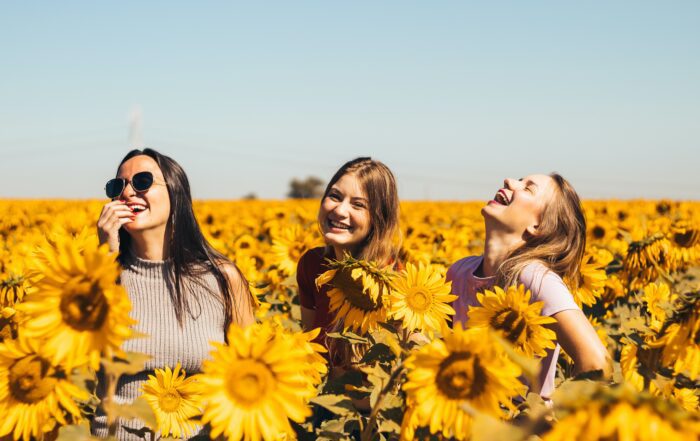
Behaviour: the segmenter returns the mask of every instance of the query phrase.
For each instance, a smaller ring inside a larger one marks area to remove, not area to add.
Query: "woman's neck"
[[[350,254],[352,257],[354,254],[354,250],[346,247],[341,247],[333,245],[332,248],[333,252],[335,256],[335,259],[339,261],[344,259],[346,254]]]
[[[160,261],[168,259],[170,256],[169,244],[164,239],[163,235],[153,235],[146,232],[144,234],[134,235],[131,238],[131,252],[137,257],[146,260]]]
[[[481,276],[486,277],[495,276],[500,266],[508,257],[511,252],[522,242],[521,238],[515,237],[511,234],[505,233],[499,231],[491,230],[487,226],[485,237],[483,260],[481,267]]]

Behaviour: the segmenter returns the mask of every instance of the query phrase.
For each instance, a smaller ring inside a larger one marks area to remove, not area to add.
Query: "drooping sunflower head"
[[[441,433],[445,436],[466,439],[470,436],[471,417],[464,409],[463,405],[468,405],[481,412],[496,416],[502,412],[501,406],[512,407],[511,398],[524,393],[524,387],[518,378],[521,373],[520,368],[504,355],[502,348],[491,335],[488,330],[478,329],[462,329],[458,322],[453,332],[446,333],[443,340],[435,340],[414,352],[406,361],[407,373],[407,381],[403,387],[407,394],[407,400],[414,405],[414,417],[420,426],[429,427],[432,433]]]
[[[12,256],[0,265],[0,307],[13,307],[16,303],[21,302],[31,286],[29,274],[25,264],[25,259],[21,256]]]
[[[579,306],[585,305],[592,306],[601,297],[605,289],[607,278],[606,267],[613,259],[613,254],[604,249],[599,249],[593,248],[585,254],[576,277],[578,278],[577,283],[571,285],[566,279],[567,285],[576,287],[572,292],[574,299]]]
[[[637,289],[655,280],[659,277],[659,270],[666,271],[670,271],[673,267],[673,260],[670,254],[671,244],[662,232],[653,232],[639,240],[632,241],[629,246],[627,254],[623,262],[623,267],[625,274],[629,280],[632,289]]]
[[[672,366],[676,373],[681,373],[695,380],[700,376],[700,292],[696,291],[678,295],[673,304],[672,310],[666,314],[666,319],[654,340],[648,342],[649,346],[656,348],[662,348],[662,362],[668,366]]]
[[[468,326],[475,328],[489,328],[495,331],[512,344],[516,350],[529,357],[537,356],[541,357],[546,355],[546,350],[555,348],[556,333],[544,326],[556,322],[552,317],[541,316],[542,302],[530,303],[531,293],[522,285],[508,287],[505,291],[498,286],[494,287],[494,291],[487,290],[483,293],[476,294],[481,306],[470,308],[468,315]]]
[[[158,430],[162,436],[184,437],[189,436],[193,431],[196,425],[192,419],[201,413],[201,400],[195,377],[187,377],[179,362],[172,371],[169,367],[155,370],[155,375],[149,375],[149,379],[142,387],[143,395],[149,403],[154,412],[158,425]]]
[[[38,351],[34,342],[21,338],[17,340],[6,341],[0,344],[0,405],[3,410],[3,421],[0,425],[0,438],[9,435],[16,440],[22,439],[26,441],[40,438],[42,433],[52,428],[54,421],[62,425],[81,420],[81,413],[75,401],[88,399],[88,394],[70,382],[64,369],[53,364]]]
[[[334,315],[334,324],[342,323],[344,328],[364,333],[377,327],[378,323],[386,320],[390,297],[390,291],[392,276],[390,270],[380,268],[375,263],[358,260],[348,256],[344,260],[331,262],[329,270],[319,276],[315,281],[318,287],[329,283],[332,288],[327,292],[330,299],[329,308]]]
[[[684,269],[692,265],[697,264],[700,257],[700,225],[692,220],[684,219],[675,222],[669,229],[668,236],[672,244],[671,251],[672,258],[675,266],[680,269]]]
[[[391,295],[391,307],[390,314],[392,318],[403,321],[403,327],[411,331],[416,330],[430,334],[443,328],[449,315],[454,315],[455,311],[449,304],[458,297],[451,294],[451,282],[447,282],[439,270],[431,265],[425,265],[421,263],[417,266],[409,262],[405,270],[394,280]]]
[[[311,413],[307,401],[317,393],[318,376],[311,374],[318,370],[317,360],[311,356],[315,349],[311,344],[302,344],[302,338],[268,321],[242,328],[232,324],[228,333],[228,341],[236,342],[234,346],[215,343],[211,360],[204,361],[203,372],[198,378],[201,388],[204,406],[203,423],[211,423],[213,439],[224,433],[228,439],[271,440],[285,434],[292,436],[293,432],[289,419],[300,423]],[[302,337],[307,343],[312,335]]]
[[[64,363],[68,369],[89,362],[92,368],[99,369],[100,354],[111,354],[119,349],[120,344],[131,335],[130,327],[134,322],[129,316],[131,304],[125,290],[117,284],[119,269],[117,264],[105,247],[95,248],[85,247],[81,249],[79,243],[68,236],[57,238],[55,244],[43,248],[35,261],[36,274],[41,274],[32,291],[17,308],[23,315],[22,330],[28,337],[45,339],[45,352],[55,364]]]

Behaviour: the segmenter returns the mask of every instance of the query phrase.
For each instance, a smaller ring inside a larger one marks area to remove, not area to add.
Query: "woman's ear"
[[[525,238],[529,238],[537,236],[539,226],[538,224],[534,224],[527,227],[524,234]]]

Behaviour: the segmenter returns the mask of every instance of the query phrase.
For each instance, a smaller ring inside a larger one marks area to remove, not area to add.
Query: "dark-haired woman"
[[[123,346],[123,350],[143,353],[152,356],[140,373],[120,378],[116,391],[116,403],[129,403],[142,394],[140,388],[155,368],[174,367],[179,361],[188,375],[198,372],[204,359],[208,356],[211,341],[224,342],[227,325],[234,323],[244,326],[254,322],[253,300],[246,282],[234,264],[210,246],[203,236],[193,212],[189,183],[184,170],[174,160],[151,149],[130,151],[119,165],[116,177],[107,183],[107,195],[113,200],[104,206],[97,223],[100,242],[109,244],[111,250],[118,253],[118,260],[122,267],[121,282],[127,291],[132,303],[131,317],[137,321],[134,329],[148,337],[129,340]],[[119,420],[115,435],[119,440],[144,439],[136,433],[144,426],[140,420]],[[91,426],[94,434],[103,437],[109,435],[105,415],[99,411]]]

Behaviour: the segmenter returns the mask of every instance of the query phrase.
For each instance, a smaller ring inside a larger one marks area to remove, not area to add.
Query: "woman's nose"
[[[343,216],[343,217],[347,215],[348,211],[348,204],[344,201],[339,202],[333,210],[333,211],[336,215]]]
[[[512,191],[513,187],[513,183],[515,181],[511,178],[506,178],[504,181],[504,188],[511,189]]]
[[[122,197],[127,197],[136,194],[136,192],[131,182],[127,181],[125,186],[122,192]]]

